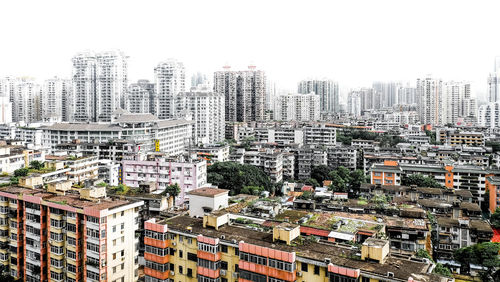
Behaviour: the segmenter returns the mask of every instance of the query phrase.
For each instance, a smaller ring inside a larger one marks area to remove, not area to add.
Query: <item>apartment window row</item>
[[[267,282],[267,277],[264,275],[259,274],[251,272],[244,270],[240,270],[239,275],[240,273],[240,278],[251,281],[256,282]]]
[[[145,276],[145,282],[174,282],[174,280],[172,279],[160,279],[153,277],[149,276]]]
[[[91,229],[92,228],[87,228],[86,230],[87,236],[97,239],[99,239],[99,230]]]
[[[40,216],[38,215],[33,214],[29,213],[26,213],[26,218],[28,221],[32,221],[38,223],[40,223]]]
[[[60,220],[52,219],[50,220],[51,226],[51,227],[58,228],[63,228],[64,226],[64,221]]]
[[[63,280],[64,278],[64,273],[59,273],[52,271],[51,271],[50,275],[51,279],[56,280]]]
[[[212,245],[204,243],[198,242],[198,250],[199,250],[211,253],[215,253],[219,252],[219,246],[217,245]]]
[[[268,281],[271,282],[285,282],[287,281],[280,279],[271,277],[270,276]]]
[[[145,230],[145,237],[146,237],[159,240],[166,240],[170,239],[168,235],[168,233],[161,233],[149,230]]]
[[[341,275],[333,273],[329,273],[329,281],[334,282],[354,282],[358,281],[358,279],[350,277],[348,277]]]
[[[100,252],[100,246],[97,244],[95,244],[87,242],[87,250],[88,250],[98,253]]]
[[[267,258],[265,257],[260,256],[243,252],[240,252],[240,260],[242,260],[258,264],[267,266]],[[251,280],[253,279],[249,279],[247,280]]]
[[[295,263],[291,263],[273,259],[270,258],[269,261],[269,267],[275,268],[277,269],[284,270],[289,272],[294,271],[296,267]]]
[[[50,265],[55,267],[62,268],[64,264],[63,260],[57,260],[53,258],[51,258],[50,261]]]
[[[220,261],[215,262],[213,261],[206,260],[204,259],[198,258],[197,263],[198,266],[206,268],[213,270],[216,270],[220,268]]]
[[[55,246],[51,246],[50,249],[51,253],[53,253],[59,255],[63,254],[64,252],[64,248],[62,247]]]
[[[175,269],[174,268],[172,264],[168,263],[162,264],[146,260],[145,267],[162,272],[164,272]]]
[[[160,256],[164,256],[173,254],[173,249],[167,248],[159,248],[147,245],[145,247],[145,252],[153,254]]]
[[[32,227],[33,226],[27,225],[26,226],[26,231],[29,233],[31,233],[39,236],[40,234],[40,229]]]
[[[221,282],[221,279],[219,278],[212,278],[200,275],[197,276],[197,281],[200,282]]]

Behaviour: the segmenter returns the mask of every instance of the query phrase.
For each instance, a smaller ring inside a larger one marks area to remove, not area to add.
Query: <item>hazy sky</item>
[[[236,1],[189,1],[185,0],[165,1],[27,1],[17,0],[0,2],[0,25],[2,37],[0,48],[0,76],[12,75],[33,76],[41,80],[55,75],[69,78],[71,73],[71,58],[76,52],[89,49],[98,51],[117,48],[129,55],[129,75],[131,79],[153,78],[153,68],[158,62],[168,58],[176,58],[184,62],[188,72],[202,71],[208,74],[228,63],[236,68],[244,68],[252,62],[265,71],[283,87],[294,88],[298,80],[309,77],[326,77],[338,80],[342,88],[370,85],[373,80],[401,80],[414,82],[415,78],[431,74],[446,79],[474,81],[479,96],[484,96],[487,74],[492,71],[494,57],[500,55],[500,1],[406,1],[402,0],[390,1],[337,1]]]

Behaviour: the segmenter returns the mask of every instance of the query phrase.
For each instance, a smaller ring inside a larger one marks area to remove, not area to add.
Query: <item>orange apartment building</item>
[[[432,177],[444,187],[451,189],[461,189],[468,190],[472,193],[473,201],[478,202],[484,201],[484,195],[486,192],[486,178],[493,176],[500,175],[500,170],[489,169],[477,166],[472,166],[458,165],[454,166],[450,164],[436,165],[404,164],[391,160],[385,160],[383,164],[374,164],[370,169],[371,184],[390,185],[401,185],[401,181],[403,177],[414,174],[423,174],[421,175]]]
[[[11,275],[24,281],[66,281],[70,282],[83,281],[136,281],[138,277],[138,262],[136,258],[138,254],[135,248],[138,243],[135,233],[139,226],[135,220],[138,216],[138,208],[144,203],[110,199],[105,197],[105,188],[81,189],[79,193],[70,189],[71,185],[64,185],[64,183],[51,183],[47,190],[26,188],[18,186],[11,186],[0,188],[0,264],[8,267]]]

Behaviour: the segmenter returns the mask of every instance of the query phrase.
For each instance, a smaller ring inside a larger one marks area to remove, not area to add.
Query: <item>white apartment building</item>
[[[73,57],[73,91],[75,99],[73,105],[74,112],[73,121],[110,121],[112,113],[116,110],[124,107],[124,96],[127,85],[127,56],[121,51],[116,50],[97,53],[91,51],[79,53]]]
[[[0,96],[0,124],[7,124],[12,122],[12,103],[10,102],[10,98],[7,96]]]
[[[25,78],[21,79],[16,79],[11,82],[9,87],[13,87],[12,95],[14,95],[10,97],[12,104],[12,119],[14,122],[23,121],[27,123],[35,122],[40,120],[41,112],[40,101],[41,89],[40,85],[36,83],[33,79]]]
[[[451,81],[443,83],[443,100],[446,101],[442,106],[444,107],[441,110],[445,116],[443,118],[445,123],[457,124],[460,120],[460,118],[472,117],[476,117],[476,101],[471,96],[471,84],[466,82],[460,82]]]
[[[444,97],[443,92],[443,84],[442,80],[429,77],[421,79],[417,79],[417,94],[419,98],[418,109],[419,114],[421,122],[425,124],[442,125],[446,123],[446,111],[443,110],[446,106],[447,101]]]
[[[496,128],[500,127],[500,102],[492,102],[490,103],[485,105],[481,105],[478,110],[478,125],[483,126],[491,128]]]
[[[318,121],[320,118],[320,96],[313,93],[307,94],[290,94],[280,95],[276,97],[275,104],[275,119],[282,121]]]
[[[179,94],[176,99],[177,108],[176,112],[180,117],[184,116],[185,117],[190,116],[194,122],[193,137],[195,144],[211,144],[224,141],[225,137],[225,105],[224,107],[225,100],[222,94],[205,91],[193,91]]]
[[[138,82],[133,84],[129,85],[125,101],[125,109],[132,113],[153,113],[154,106],[155,100],[154,83],[151,83],[147,80],[139,80]]]
[[[256,70],[256,66],[249,66],[249,69],[244,71],[231,71],[229,66],[225,66],[223,71],[217,71],[214,75],[214,92],[225,96],[225,120],[229,122],[238,122],[261,121],[265,119],[265,105],[267,89],[266,84],[267,83],[264,71]]]
[[[182,92],[185,92],[185,69],[183,63],[174,59],[170,59],[164,62],[160,62],[154,70],[156,91],[157,98],[154,103],[154,110],[152,113],[156,115],[160,119],[167,119],[175,117],[175,103],[177,95]]]
[[[49,119],[56,118],[60,121],[69,121],[71,115],[73,111],[72,104],[73,101],[72,92],[71,80],[63,79],[55,77],[51,79],[45,80],[42,86],[41,99],[41,118],[44,120]]]
[[[298,89],[298,93],[303,94],[308,94],[314,92],[314,94],[318,95],[320,99],[320,112],[340,112],[339,97],[339,90],[338,83],[332,80],[324,79],[321,80],[303,80],[299,82]]]
[[[121,113],[118,117],[112,116],[113,121],[106,123],[57,123],[43,128],[43,142],[44,146],[54,149],[56,144],[68,143],[77,138],[83,142],[106,142],[112,139],[121,139],[134,141],[143,143],[143,150],[163,152],[172,155],[177,155],[183,153],[188,146],[192,135],[192,121],[178,119],[170,120],[160,120],[151,114],[141,114]]]

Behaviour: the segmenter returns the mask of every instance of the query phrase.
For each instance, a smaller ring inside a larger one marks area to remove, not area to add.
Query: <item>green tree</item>
[[[304,191],[303,194],[298,197],[299,199],[310,200],[314,198],[314,193],[310,191]]]
[[[230,190],[231,195],[239,194],[245,186],[254,186],[263,187],[265,191],[273,192],[274,186],[269,177],[261,169],[251,165],[241,164],[234,162],[217,162],[207,168],[207,181],[217,186],[222,189]]]
[[[30,168],[37,170],[40,170],[44,168],[44,163],[36,160],[35,160],[31,162],[30,163]]]
[[[361,184],[366,183],[367,181],[367,179],[363,171],[364,170],[355,170],[350,172],[350,186],[354,193],[354,194],[358,194]]]
[[[470,264],[478,265],[484,267],[486,270],[480,272],[480,276],[483,281],[500,281],[500,272],[498,269],[500,266],[500,260],[498,256],[500,249],[500,243],[484,242],[483,243],[475,244],[471,246],[462,248],[455,251],[454,256],[455,260],[461,264],[461,273],[470,273]]]
[[[496,229],[500,228],[500,209],[498,206],[497,208],[493,214],[491,215],[490,220],[491,225]]]
[[[401,185],[409,186],[411,185],[415,185],[418,187],[442,188],[442,185],[433,178],[419,174],[414,174],[407,176],[403,177],[401,181]]]
[[[255,195],[257,196],[261,194],[262,191],[264,191],[264,188],[259,186],[244,186],[240,192],[240,193],[244,194]]]
[[[329,177],[332,182],[329,188],[331,190],[334,192],[347,192],[348,190],[348,182],[345,181],[340,175],[337,171],[333,171],[329,173]]]
[[[430,260],[430,261],[434,261],[433,260],[429,253],[426,249],[419,249],[416,253],[416,257],[422,258],[426,258]]]
[[[433,273],[448,277],[452,277],[452,273],[451,273],[450,269],[444,266],[440,263],[436,263],[436,265],[434,269],[433,268]]]
[[[175,198],[179,195],[181,190],[180,189],[179,185],[176,183],[168,185],[163,193],[167,194],[171,197]]]
[[[314,187],[319,187],[321,186],[319,182],[315,179],[313,178],[309,178],[304,181],[304,184],[313,186]]]
[[[325,165],[319,165],[321,166],[316,166],[312,168],[311,174],[311,178],[315,179],[317,182],[322,183],[323,181],[328,179],[328,174],[330,171],[330,169]]]
[[[14,171],[14,176],[17,177],[23,177],[28,175],[29,171],[29,169],[27,168],[21,168]]]

